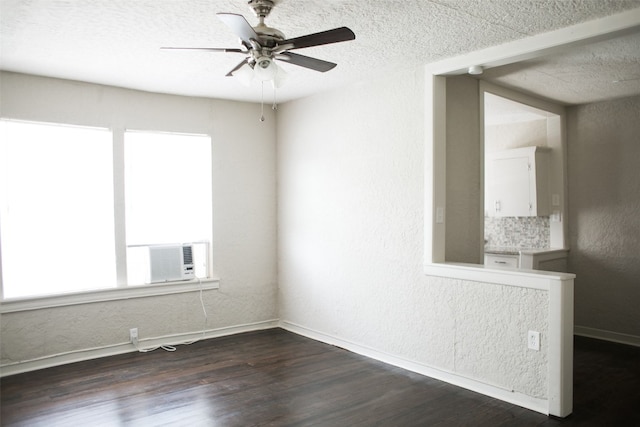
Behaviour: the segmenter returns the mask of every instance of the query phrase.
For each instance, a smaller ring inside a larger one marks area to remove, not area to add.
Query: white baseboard
[[[72,363],[137,351],[131,343],[120,343],[107,346],[86,349],[46,356],[34,359],[16,362],[0,366],[0,378],[11,375],[47,368]],[[208,330],[203,333],[201,331],[170,335],[140,340],[138,347],[143,348],[155,347],[161,345],[178,345],[200,339],[216,338],[240,333],[274,328],[278,327],[278,319]]]
[[[231,335],[240,333],[280,327],[291,332],[322,342],[343,348],[349,351],[398,367],[513,404],[548,415],[548,400],[537,398],[489,384],[451,372],[406,359],[349,341],[303,327],[287,321],[271,320],[204,331],[204,336],[199,332],[171,335],[142,340],[138,343],[140,348],[154,347],[160,345],[178,345],[198,338],[207,339]],[[47,356],[41,358],[17,362],[0,366],[0,378],[6,376],[82,361],[131,352],[137,351],[131,343],[122,343],[109,346],[88,349]]]
[[[593,328],[575,325],[574,328],[574,335],[582,336],[592,338],[635,346],[640,348],[640,336],[631,335]]]
[[[358,354],[398,367],[482,394],[544,414],[549,416],[549,400],[537,398],[486,383],[451,372],[389,354],[381,351],[317,331],[286,321],[280,321],[280,327],[291,332],[322,342],[339,347]]]

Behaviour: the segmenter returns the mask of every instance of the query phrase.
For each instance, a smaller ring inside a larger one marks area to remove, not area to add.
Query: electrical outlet
[[[540,333],[536,331],[528,331],[528,348],[537,351],[541,350],[540,349]]]
[[[138,328],[131,328],[130,331],[130,342],[134,344],[137,344],[138,340]]]

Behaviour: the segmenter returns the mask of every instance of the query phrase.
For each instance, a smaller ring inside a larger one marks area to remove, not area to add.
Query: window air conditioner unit
[[[173,245],[149,246],[150,272],[150,283],[157,283],[195,279],[195,274],[193,260],[193,250],[192,245],[184,244],[186,245]]]

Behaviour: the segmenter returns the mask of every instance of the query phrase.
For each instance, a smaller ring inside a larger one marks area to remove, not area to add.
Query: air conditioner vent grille
[[[183,246],[183,261],[184,265],[191,264],[193,264],[192,247],[193,246]]]

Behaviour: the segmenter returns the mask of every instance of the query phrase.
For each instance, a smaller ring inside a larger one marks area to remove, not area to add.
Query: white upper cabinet
[[[486,160],[485,211],[488,216],[502,217],[548,216],[550,207],[549,198],[549,149],[544,147],[526,147],[489,153]]]

